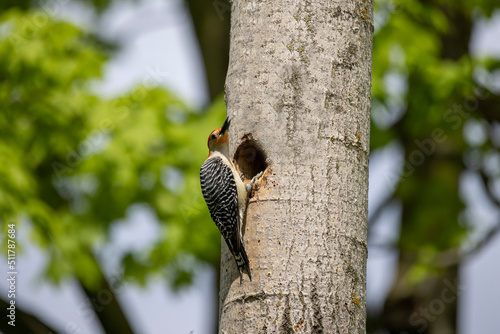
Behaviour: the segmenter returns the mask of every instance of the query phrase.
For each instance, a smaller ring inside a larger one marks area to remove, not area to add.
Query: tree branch
[[[368,218],[368,228],[371,228],[380,217],[384,210],[393,202],[394,194],[392,193],[386,197],[373,212]]]
[[[15,327],[8,324],[9,318],[5,316],[0,323],[0,332],[7,334],[27,333],[42,334],[57,333],[57,331],[37,317],[21,309],[16,302],[15,307]],[[0,298],[0,308],[5,310],[10,307],[10,303],[4,299]]]
[[[98,318],[105,332],[110,333],[132,334],[134,333],[120,305],[116,295],[113,290],[108,281],[101,270],[97,260],[93,254],[89,251],[91,260],[93,261],[98,271],[98,287],[90,288],[85,285],[82,280],[78,279],[79,285],[89,300],[90,304]]]
[[[468,258],[474,255],[484,248],[495,236],[500,230],[500,220],[495,227],[491,228],[489,232],[485,236],[476,246],[465,254]],[[484,171],[481,171],[480,174],[486,194],[491,201],[500,209],[500,201],[491,190],[488,184],[488,178]]]
[[[456,265],[463,262],[467,261],[471,258],[476,255],[489,244],[500,230],[500,220],[495,227],[490,229],[480,242],[471,249],[465,252],[461,252],[457,249],[450,249],[442,252],[437,256],[437,260],[438,266],[443,266],[441,267]],[[486,194],[491,201],[500,209],[500,201],[491,190],[488,186],[488,178],[484,171],[481,171],[480,174]]]
[[[498,111],[498,106],[500,103],[500,96],[493,93],[484,87],[480,87],[484,90],[486,90],[486,93],[489,94],[487,98],[483,99],[479,99],[478,104],[478,112],[490,123],[494,121],[500,121],[500,114]]]

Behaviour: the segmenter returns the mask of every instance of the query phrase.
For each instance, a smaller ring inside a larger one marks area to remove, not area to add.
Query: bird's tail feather
[[[244,271],[248,274],[250,281],[252,280],[248,257],[244,248],[242,244],[239,253],[234,255],[238,269],[240,272],[240,276],[242,271]]]

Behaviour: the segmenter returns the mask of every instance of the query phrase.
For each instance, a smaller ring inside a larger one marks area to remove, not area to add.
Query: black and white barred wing
[[[239,222],[238,201],[237,189],[233,174],[230,167],[224,163],[220,157],[215,157],[206,160],[200,170],[200,179],[202,192],[212,218],[216,224],[233,254],[238,254],[240,251]]]

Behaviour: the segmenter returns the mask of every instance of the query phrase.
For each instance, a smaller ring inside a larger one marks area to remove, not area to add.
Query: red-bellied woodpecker
[[[227,118],[222,126],[211,133],[208,139],[209,156],[205,161],[200,170],[200,179],[202,192],[212,218],[219,229],[228,247],[235,259],[240,275],[240,284],[242,279],[242,272],[246,271],[251,281],[251,275],[249,261],[242,242],[242,225],[247,204],[248,194],[257,178],[261,176],[262,172],[255,176],[250,183],[246,185],[243,183],[234,166],[228,157],[229,153],[228,142],[228,129],[231,121]]]

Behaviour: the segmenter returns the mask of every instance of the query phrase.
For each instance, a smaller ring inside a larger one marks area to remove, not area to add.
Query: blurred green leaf
[[[75,274],[90,287],[98,277],[95,265],[84,251],[109,240],[110,227],[126,219],[128,208],[140,202],[152,211],[161,225],[158,240],[147,249],[125,255],[122,260],[126,275],[144,284],[148,276],[169,270],[170,283],[176,287],[188,282],[195,268],[178,266],[178,257],[189,253],[197,260],[215,265],[219,258],[220,236],[209,215],[200,192],[199,169],[207,153],[205,136],[224,121],[226,111],[221,97],[210,110],[203,113],[193,112],[177,97],[163,89],[140,86],[117,98],[108,100],[95,95],[89,81],[101,78],[103,66],[108,58],[106,51],[79,29],[70,24],[46,17],[42,24],[36,24],[40,13],[11,10],[0,15],[0,139],[0,211],[3,228],[10,222],[20,222],[23,216],[28,217],[33,227],[32,239],[50,255],[45,272],[56,283]]]

